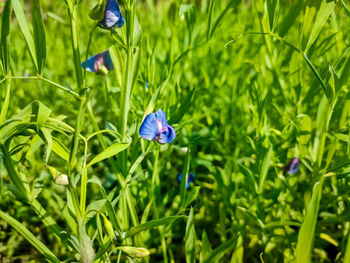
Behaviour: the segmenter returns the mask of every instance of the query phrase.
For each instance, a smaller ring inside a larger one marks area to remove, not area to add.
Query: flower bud
[[[58,178],[57,176],[55,180],[56,184],[65,186],[69,184],[69,181],[67,175],[63,174],[59,175]]]
[[[104,226],[108,234],[111,238],[111,239],[115,239],[115,233],[113,227],[111,223],[107,218],[107,217],[102,214],[101,214],[103,218],[104,222]]]
[[[150,255],[150,252],[145,248],[136,247],[126,246],[121,246],[116,248],[126,253],[130,256],[136,258],[141,258],[146,257]]]

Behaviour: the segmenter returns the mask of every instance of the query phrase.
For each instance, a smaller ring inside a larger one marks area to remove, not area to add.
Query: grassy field
[[[0,262],[214,262],[298,262],[350,262],[350,182],[350,3],[346,0],[119,0],[120,14],[116,8],[116,0],[7,0],[0,2],[1,25],[0,60]],[[107,50],[102,54],[84,64],[87,58]],[[109,18],[118,22],[111,27]]]

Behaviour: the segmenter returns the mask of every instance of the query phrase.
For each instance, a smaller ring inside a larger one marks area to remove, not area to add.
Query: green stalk
[[[4,78],[7,79],[21,79],[26,80],[24,79],[35,80],[40,80],[48,83],[70,94],[74,96],[75,98],[80,99],[80,98],[79,94],[57,83],[45,78],[41,76],[27,76],[29,77],[21,76],[8,76]]]
[[[5,120],[9,105],[10,97],[10,80],[8,80],[6,84],[6,89],[5,98],[2,104],[0,115],[0,126],[4,120]]]
[[[133,84],[133,74],[137,74],[134,69],[135,62],[134,64],[135,57],[133,53],[134,45],[133,41],[134,37],[134,32],[135,10],[135,5],[132,0],[127,7],[126,12],[126,25],[127,51],[126,68],[124,72],[122,90],[120,102],[121,107],[120,114],[121,112],[120,123],[120,129],[121,137],[123,142],[126,140],[128,115],[130,107],[130,102],[131,92]],[[121,152],[121,165],[122,171],[124,176],[126,176],[127,162],[127,151]]]
[[[71,170],[72,170],[76,163],[77,157],[77,153],[79,142],[79,137],[82,125],[84,113],[85,111],[87,100],[85,96],[81,98],[81,101],[78,113],[74,135],[72,149],[70,154],[69,165],[69,175],[71,174]]]
[[[159,200],[160,196],[160,182],[158,170],[159,158],[159,146],[155,151],[155,157],[154,161],[152,177],[152,182],[153,194],[155,197],[155,201]],[[164,226],[159,227],[159,232],[161,239],[161,244],[164,261],[166,263],[168,263],[167,249],[166,242],[164,234]],[[158,209],[157,202],[154,202],[154,207],[155,215],[156,219],[159,219],[159,213]]]
[[[83,79],[81,67],[80,53],[79,46],[78,22],[77,5],[72,3],[72,0],[67,0],[68,8],[70,19],[71,40],[72,44],[74,62],[76,77],[77,84],[78,86],[78,90],[80,91],[83,85]]]

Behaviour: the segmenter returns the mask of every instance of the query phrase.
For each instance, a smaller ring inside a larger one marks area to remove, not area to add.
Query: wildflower
[[[194,181],[194,179],[195,175],[193,174],[189,174],[188,173],[187,178],[186,188],[189,188],[189,184]],[[182,173],[179,173],[177,177],[179,183],[181,183]]]
[[[116,27],[121,28],[124,24],[124,20],[120,11],[119,5],[118,4],[116,0],[107,0],[104,12],[104,16],[102,20],[100,22],[100,27],[104,29],[112,29]]]
[[[82,67],[85,68],[86,66],[86,70],[92,72],[106,74],[110,71],[114,70],[114,68],[110,55],[109,50],[107,50],[103,52],[95,55],[91,57],[86,61],[82,63]]]
[[[298,172],[299,168],[299,160],[298,158],[295,158],[291,159],[289,163],[284,167],[284,170],[289,174],[296,174],[294,173]]]
[[[156,113],[152,113],[147,115],[142,124],[139,131],[140,136],[145,139],[150,141],[155,140],[163,144],[165,143],[169,143],[173,141],[176,135],[175,129],[170,125],[167,123],[165,114],[160,108]]]

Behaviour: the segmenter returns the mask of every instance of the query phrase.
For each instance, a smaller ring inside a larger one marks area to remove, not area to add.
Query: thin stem
[[[74,96],[75,98],[80,99],[80,98],[79,94],[57,83],[45,78],[41,76],[27,76],[29,77],[21,76],[6,76],[5,79],[18,79],[27,80],[25,79],[34,80],[41,80],[50,84],[70,94]]]
[[[86,87],[86,73],[87,61],[88,59],[90,46],[93,34],[98,25],[99,24],[96,24],[91,31],[89,37],[86,53],[85,58],[84,66],[84,70],[83,79],[84,79],[83,83],[83,87]]]
[[[75,166],[76,162],[76,156],[78,148],[79,143],[79,139],[80,131],[82,126],[84,113],[85,111],[87,101],[85,96],[83,97],[82,97],[79,109],[77,118],[75,131],[73,141],[72,151],[71,152],[69,162],[69,176],[71,173],[71,169]]]

